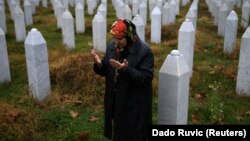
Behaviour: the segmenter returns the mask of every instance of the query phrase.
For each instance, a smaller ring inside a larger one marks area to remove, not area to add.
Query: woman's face
[[[123,48],[127,46],[127,41],[125,37],[123,36],[117,37],[119,36],[113,36],[113,38],[115,42],[116,47],[121,48]]]

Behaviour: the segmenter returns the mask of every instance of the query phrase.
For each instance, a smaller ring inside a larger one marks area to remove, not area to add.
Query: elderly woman
[[[141,41],[137,34],[135,25],[130,20],[118,18],[112,25],[110,32],[113,37],[113,40],[107,48],[106,53],[103,59],[101,59],[94,49],[91,51],[94,61],[94,71],[98,74],[105,77],[105,90],[104,101],[105,115],[104,136],[115,141],[142,141],[147,140],[148,125],[150,125],[152,121],[152,83],[154,71],[154,56],[149,46],[145,42]]]

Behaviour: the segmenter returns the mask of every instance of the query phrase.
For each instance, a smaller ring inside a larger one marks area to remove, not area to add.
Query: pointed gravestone
[[[67,49],[71,49],[75,48],[75,37],[74,22],[73,16],[71,14],[67,8],[64,13],[62,15],[62,28],[63,42]]]
[[[130,8],[129,5],[125,5],[125,8],[124,6],[122,13],[124,14],[122,14],[125,19],[132,20],[132,13]]]
[[[192,77],[193,60],[194,52],[195,34],[195,30],[192,23],[189,19],[185,19],[185,20],[182,24],[179,30],[178,39],[178,50],[183,54],[186,59],[188,65],[190,69],[191,74],[190,74]]]
[[[76,26],[76,32],[79,33],[84,33],[85,29],[85,21],[84,14],[84,10],[81,4],[82,3],[77,3],[76,7],[75,8],[75,12]]]
[[[228,15],[229,12],[228,9],[227,5],[224,3],[221,7],[219,11],[218,24],[218,35],[220,35],[224,37],[225,31],[226,19]]]
[[[0,67],[1,65],[0,70],[0,83],[9,82],[11,81],[11,78],[9,64],[8,55],[6,41],[5,35],[4,31],[0,28]]]
[[[241,22],[241,26],[246,29],[247,28],[249,24],[248,25],[249,21],[250,9],[250,2],[249,1],[245,1],[242,6],[242,13]]]
[[[145,1],[142,1],[139,6],[139,16],[140,14],[144,22],[145,27],[147,23],[147,6]]]
[[[236,89],[236,93],[239,95],[245,95],[250,96],[250,76],[249,78],[250,70],[250,50],[250,27],[248,27],[244,33],[241,40],[240,53],[239,60],[238,71],[237,78]]]
[[[170,9],[171,11],[169,3],[167,2],[163,5],[162,14],[162,25],[169,25],[171,23],[170,18],[171,15],[169,14],[171,13]]]
[[[101,52],[106,52],[106,30],[107,32],[106,25],[106,21],[101,13],[97,13],[94,17],[93,21],[92,22],[92,27],[93,43],[93,48],[98,51]]]
[[[4,8],[0,6],[0,28],[6,33],[7,33],[6,22],[6,17]]]
[[[159,8],[157,7],[155,7],[152,12],[151,15],[151,43],[153,43],[160,44],[161,42],[161,12]]]
[[[20,42],[25,40],[26,36],[26,31],[24,18],[24,14],[22,10],[19,6],[16,6],[14,9],[14,14],[13,12],[14,20],[14,25],[15,29],[16,41]]]
[[[47,97],[50,93],[50,79],[49,70],[48,59],[47,48],[47,44],[42,35],[40,32],[33,28],[28,34],[26,39],[25,42],[25,51],[27,68],[28,78],[29,89],[31,94],[36,100],[41,101]]]
[[[186,60],[184,56],[177,50],[172,50],[170,54],[169,54],[161,67],[159,72],[158,105],[158,124],[172,124],[176,125],[183,124],[187,124],[188,114],[189,83],[190,79],[190,70],[186,62]]]
[[[55,12],[56,10],[55,14],[57,21],[57,28],[62,28],[62,23],[63,25],[62,20],[62,14],[64,13],[65,9],[61,2],[59,1],[55,3]]]
[[[226,23],[225,31],[224,46],[224,53],[231,54],[235,48],[236,42],[236,38],[238,26],[238,17],[235,11],[231,11],[227,18]]]
[[[25,21],[26,25],[32,25],[33,23],[32,12],[32,8],[30,3],[29,0],[25,0],[24,5],[24,11]]]
[[[142,41],[145,41],[145,27],[144,22],[141,16],[140,15],[136,15],[133,19],[132,21],[135,25],[136,27],[136,31],[139,37]]]
[[[190,19],[194,27],[194,29],[196,29],[197,19],[197,15],[195,11],[191,9],[187,12],[187,13],[185,17],[186,19]]]

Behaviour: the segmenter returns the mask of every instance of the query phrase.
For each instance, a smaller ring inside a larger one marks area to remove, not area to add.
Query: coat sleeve
[[[123,78],[137,86],[143,86],[151,84],[152,82],[153,77],[154,73],[154,57],[152,52],[151,49],[148,48],[142,56],[142,58],[139,62],[138,67],[134,68],[133,68],[129,66],[125,69],[121,71]]]

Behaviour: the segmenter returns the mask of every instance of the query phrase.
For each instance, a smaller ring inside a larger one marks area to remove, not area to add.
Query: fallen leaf
[[[236,121],[242,121],[243,119],[243,117],[239,116],[235,118],[238,120]]]
[[[250,115],[250,111],[248,111],[245,113],[248,117]]]
[[[79,113],[74,111],[70,111],[70,114],[72,118],[77,118],[75,117],[79,116]]]
[[[21,116],[20,112],[16,111],[12,111],[8,113],[7,113],[6,117],[8,121],[8,122],[12,123],[16,122],[17,119]]]
[[[78,135],[78,140],[83,141],[87,140],[89,137],[89,133],[85,132],[80,132]]]
[[[100,119],[97,117],[92,115],[92,116],[89,117],[89,121],[92,122],[98,121]]]
[[[199,121],[199,117],[196,115],[192,114],[191,118],[192,120],[192,122],[198,122]]]

